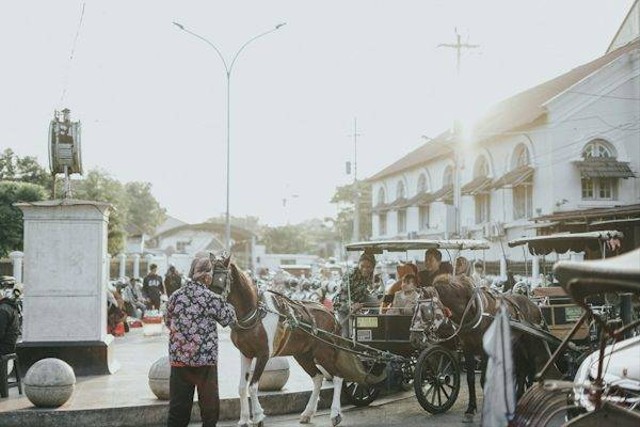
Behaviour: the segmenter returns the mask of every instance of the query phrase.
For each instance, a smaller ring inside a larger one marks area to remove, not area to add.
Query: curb
[[[0,412],[0,426],[7,427],[79,427],[83,426],[104,427],[127,427],[158,426],[166,424],[169,405],[167,400],[160,403],[140,406],[69,410],[38,408],[32,408],[15,411]],[[259,395],[260,401],[266,415],[279,415],[295,413],[301,413],[304,409],[311,394],[310,390],[301,392],[283,393],[272,393]],[[240,409],[239,398],[220,399],[220,420],[233,420],[239,418]],[[320,394],[318,409],[330,408],[333,394],[333,387],[323,387]],[[200,422],[199,406],[194,402],[192,413],[191,422]]]

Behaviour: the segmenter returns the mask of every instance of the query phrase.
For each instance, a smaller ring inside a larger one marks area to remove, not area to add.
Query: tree
[[[129,217],[129,198],[124,186],[120,182],[113,178],[105,171],[94,169],[85,174],[84,179],[73,181],[73,189],[72,194],[75,199],[87,200],[112,203],[113,207],[110,211],[108,230],[108,253],[115,254],[124,250],[124,245],[126,233],[125,228],[128,223]]]
[[[261,239],[261,243],[265,245],[267,253],[307,253],[309,246],[307,236],[303,227],[299,225],[288,225],[277,227],[265,227],[262,233]]]
[[[12,204],[19,202],[34,202],[46,199],[46,190],[42,186],[35,184],[22,182],[0,181],[0,257],[6,256],[10,251],[23,249],[23,220],[22,211]]]
[[[354,184],[350,184],[337,187],[331,202],[338,205],[338,212],[335,224],[337,231],[342,238],[348,241],[352,240],[353,232],[353,225],[355,205],[355,188]],[[359,199],[359,235],[357,240],[366,240],[372,235],[372,227],[371,218],[372,214],[371,191],[371,184],[366,181],[358,181]]]
[[[162,208],[151,192],[152,184],[145,182],[131,182],[124,185],[128,200],[128,215],[129,223],[134,225],[147,234],[152,234],[156,227],[162,223],[166,218],[166,210]]]
[[[21,157],[17,156],[9,147],[0,154],[0,181],[10,181],[31,183],[39,185],[47,189],[51,189],[53,182],[53,176],[43,167],[39,164],[36,158],[31,156]]]

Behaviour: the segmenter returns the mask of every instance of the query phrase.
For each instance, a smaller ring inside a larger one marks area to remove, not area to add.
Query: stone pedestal
[[[109,204],[90,201],[68,200],[57,200],[17,205],[24,213],[24,280],[25,286],[23,339],[17,350],[24,370],[40,359],[51,357],[59,358],[71,365],[77,375],[90,375],[114,373],[118,366],[111,357],[112,337],[107,334],[107,317],[106,286],[109,268],[107,253],[107,229]]]
[[[258,384],[258,390],[263,391],[278,391],[282,389],[288,380],[290,372],[288,359],[285,357],[275,357],[268,360],[266,366]]]
[[[170,380],[171,368],[169,358],[168,356],[163,356],[155,362],[151,367],[148,374],[148,379],[149,387],[159,400],[170,400]]]
[[[23,260],[24,256],[23,252],[18,251],[14,251],[10,253],[9,252],[9,256],[12,261],[13,271],[13,276],[17,283],[22,283],[22,272]]]

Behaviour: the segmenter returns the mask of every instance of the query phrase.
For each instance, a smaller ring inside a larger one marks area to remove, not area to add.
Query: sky
[[[222,60],[210,45],[172,25],[175,21],[214,44],[228,63],[246,41],[286,21],[286,25],[250,43],[238,56],[230,76],[230,215],[259,217],[262,224],[279,225],[335,215],[337,207],[329,202],[337,186],[353,182],[353,175],[346,175],[345,164],[357,155],[357,179],[367,178],[424,143],[423,135],[433,137],[447,129],[457,115],[468,121],[498,101],[550,79],[603,55],[634,0],[472,0],[178,1],[54,1],[1,2],[0,50],[4,61],[0,81],[0,150],[11,148],[20,156],[36,156],[41,164],[48,165],[47,130],[55,109],[70,108],[73,119],[82,122],[82,158],[85,171],[99,167],[121,182],[150,181],[153,193],[169,215],[194,224],[226,212],[227,78]],[[466,43],[479,46],[462,52],[460,77],[456,76],[455,50],[437,45],[455,42],[456,29]],[[461,87],[464,101],[456,106],[452,94]],[[357,125],[357,151],[354,147],[354,121]]]

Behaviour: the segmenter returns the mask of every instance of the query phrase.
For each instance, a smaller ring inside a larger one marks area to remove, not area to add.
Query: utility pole
[[[354,198],[354,209],[353,232],[353,241],[355,242],[360,240],[360,235],[359,206],[360,202],[359,185],[357,177],[357,138],[362,135],[358,133],[357,128],[357,118],[354,118],[354,129],[352,134],[354,147],[354,160],[353,164],[354,184],[353,182],[355,200]]]
[[[460,148],[462,133],[461,124],[459,118],[460,86],[461,58],[463,49],[469,49],[478,48],[479,45],[464,43],[461,42],[461,36],[455,27],[456,43],[451,44],[447,43],[438,45],[438,47],[452,48],[456,50],[456,75],[457,79],[456,86],[456,95],[455,116],[453,126],[453,130],[455,137],[456,148],[454,146],[454,183],[453,200],[455,212],[455,230],[457,237],[461,237],[461,172],[462,166]]]

